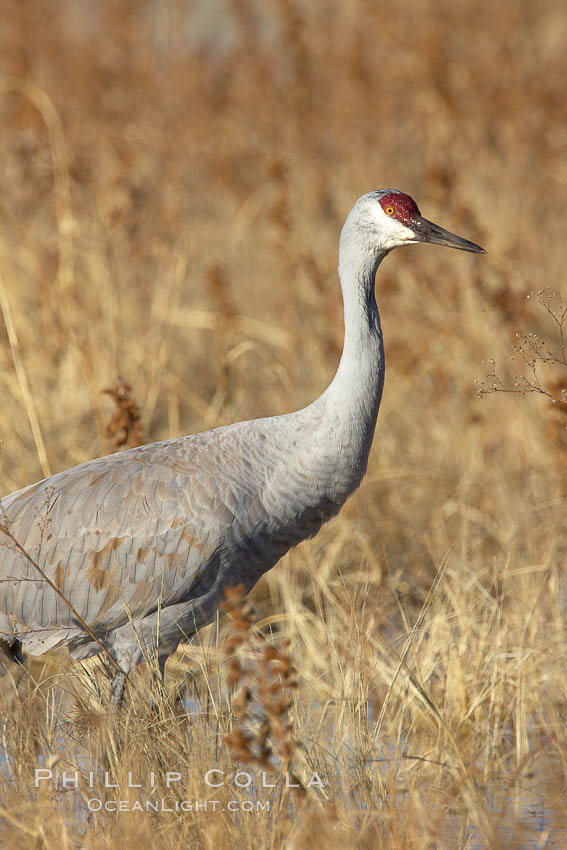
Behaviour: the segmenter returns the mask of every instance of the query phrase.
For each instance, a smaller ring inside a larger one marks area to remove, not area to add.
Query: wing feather
[[[231,463],[226,439],[218,441],[219,431],[147,446],[88,462],[14,493],[0,501],[1,516],[12,534],[91,626],[105,631],[122,623],[190,597],[192,587],[199,582],[222,542],[225,530],[231,527],[239,508],[237,491],[242,469],[238,463]],[[40,578],[31,565],[5,537],[0,539],[0,573],[4,580],[0,588],[0,632],[58,629],[74,626],[70,610]],[[231,471],[235,479],[229,486]]]

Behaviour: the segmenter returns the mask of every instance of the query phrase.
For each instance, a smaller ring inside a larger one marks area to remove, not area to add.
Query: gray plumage
[[[382,337],[374,295],[374,276],[381,259],[395,246],[417,241],[435,241],[470,250],[483,250],[438,228],[427,238],[417,206],[413,222],[401,217],[406,196],[393,190],[378,190],[359,199],[347,219],[341,235],[339,265],[345,312],[345,344],[338,370],[328,389],[312,405],[291,414],[234,424],[203,433],[144,446],[79,465],[5,497],[0,503],[0,520],[52,580],[126,672],[140,661],[144,650],[157,653],[161,668],[180,641],[214,618],[226,586],[243,583],[247,590],[295,544],[317,533],[321,525],[336,514],[365,474],[385,376]],[[98,653],[99,647],[75,620],[70,610],[6,536],[0,535],[0,637],[7,646],[21,645],[34,656],[65,643],[74,659]],[[385,213],[384,197],[394,204],[399,215]]]

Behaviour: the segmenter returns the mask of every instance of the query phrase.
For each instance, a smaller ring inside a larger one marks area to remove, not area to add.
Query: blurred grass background
[[[37,753],[57,747],[55,694],[73,673],[41,667],[24,702],[6,685],[4,716],[11,731],[3,746],[19,766],[18,783],[3,787],[5,846],[72,847],[138,846],[158,828],[162,847],[286,846],[293,847],[565,847],[566,685],[564,655],[566,416],[542,399],[498,394],[479,400],[474,383],[492,357],[510,377],[514,334],[536,329],[553,343],[553,328],[525,296],[543,286],[564,291],[564,210],[567,185],[567,11],[561,1],[412,0],[396,7],[382,0],[195,2],[150,0],[4,0],[0,25],[0,292],[4,322],[0,327],[0,493],[112,450],[106,431],[113,401],[101,392],[121,376],[130,383],[148,441],[302,407],[322,392],[334,373],[342,346],[342,307],[336,273],[338,236],[345,216],[359,194],[385,185],[411,193],[427,217],[487,248],[485,259],[425,246],[393,254],[379,270],[377,292],[386,345],[386,385],[367,477],[339,518],[282,562],[254,592],[259,611],[289,637],[300,676],[295,723],[303,751],[329,784],[327,801],[314,800],[290,814],[198,818],[98,816],[86,825],[35,794],[29,778]],[[94,725],[99,734],[135,739],[151,770],[159,751],[204,763],[220,740],[219,705],[201,711],[147,728],[147,708],[114,726]],[[177,675],[200,665],[206,694],[213,657],[195,647],[177,655]],[[437,708],[425,710],[416,681]]]

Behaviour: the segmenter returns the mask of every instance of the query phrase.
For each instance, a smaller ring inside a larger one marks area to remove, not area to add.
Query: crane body
[[[290,414],[237,423],[198,434],[143,446],[81,464],[7,496],[0,501],[0,521],[89,626],[126,674],[149,652],[157,655],[162,673],[167,657],[199,628],[213,620],[227,586],[244,584],[246,591],[293,546],[318,532],[322,524],[335,515],[365,475],[381,398],[384,379],[384,348],[374,289],[375,272],[383,258],[395,246],[424,240],[479,253],[483,249],[424,220],[410,197],[394,190],[378,190],[360,198],[349,215],[341,233],[339,264],[345,319],[345,341],[337,373],[326,391],[309,406]],[[22,647],[34,656],[64,644],[77,660],[99,653],[100,647],[74,617],[70,608],[39,575],[9,537],[0,534],[0,641],[16,657]],[[113,704],[120,702],[124,676],[118,673],[113,692]]]

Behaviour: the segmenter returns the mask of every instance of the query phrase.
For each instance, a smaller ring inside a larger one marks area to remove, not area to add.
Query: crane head
[[[384,250],[390,250],[398,246],[423,242],[450,247],[474,253],[485,253],[484,249],[472,242],[452,233],[424,218],[414,200],[408,195],[393,189],[381,189],[360,198],[373,220],[375,235],[378,239],[380,248]]]

